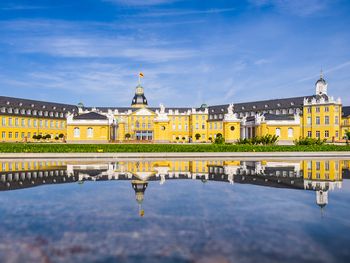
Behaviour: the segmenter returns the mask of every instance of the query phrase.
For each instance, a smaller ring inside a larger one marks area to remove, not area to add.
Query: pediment
[[[139,116],[152,116],[156,114],[152,111],[146,108],[141,108],[143,109],[140,109],[134,112],[132,115]]]

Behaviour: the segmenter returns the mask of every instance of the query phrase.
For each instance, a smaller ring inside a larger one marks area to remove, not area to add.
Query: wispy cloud
[[[141,6],[139,7],[146,6],[151,6],[169,4],[175,2],[182,1],[180,0],[103,0],[101,1],[114,3],[116,4],[126,6]]]
[[[329,0],[309,0],[305,1],[287,0],[250,0],[250,2],[254,5],[259,8],[269,6],[275,8],[279,11],[285,13],[287,13],[300,16],[306,16],[314,14],[319,14],[319,12],[326,9],[329,5],[331,1]]]
[[[172,16],[181,16],[192,15],[211,14],[216,14],[228,12],[232,12],[236,10],[235,8],[223,8],[221,9],[217,9],[197,10],[164,10],[152,12],[146,12],[142,14],[138,15],[139,16],[157,17]]]

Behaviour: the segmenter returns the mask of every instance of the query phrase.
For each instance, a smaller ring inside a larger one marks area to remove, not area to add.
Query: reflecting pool
[[[329,159],[321,160],[241,160],[219,159],[212,160],[202,159],[186,160],[180,159],[148,160],[144,159],[96,160],[0,160],[0,262],[206,262],[350,262],[350,161]]]

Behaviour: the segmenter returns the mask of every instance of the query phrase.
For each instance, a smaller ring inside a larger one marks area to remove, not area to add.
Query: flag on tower
[[[144,76],[144,75],[141,71],[139,74],[139,77],[143,78]]]

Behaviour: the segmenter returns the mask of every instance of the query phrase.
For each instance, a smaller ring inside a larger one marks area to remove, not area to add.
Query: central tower
[[[132,100],[131,105],[134,108],[142,108],[147,106],[148,104],[147,100],[144,94],[144,89],[141,85],[141,83],[140,78],[144,76],[143,75],[141,72],[139,75],[139,83],[136,87],[135,92],[135,94]]]

